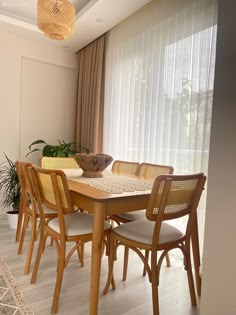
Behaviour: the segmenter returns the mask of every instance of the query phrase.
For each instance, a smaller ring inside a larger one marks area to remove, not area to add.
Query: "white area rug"
[[[6,263],[2,257],[0,257],[0,315],[33,315],[34,313],[30,306],[25,300],[23,296],[23,292],[21,291],[17,282],[11,273]]]

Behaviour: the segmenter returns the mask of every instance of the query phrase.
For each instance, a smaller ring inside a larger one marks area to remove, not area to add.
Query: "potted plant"
[[[32,153],[38,151],[42,151],[42,156],[55,157],[72,157],[76,153],[82,152],[89,153],[89,151],[87,148],[80,146],[76,147],[76,144],[72,142],[68,143],[62,140],[63,141],[58,140],[58,145],[52,145],[48,144],[43,140],[36,140],[29,145],[29,151],[26,156],[27,156]],[[42,144],[44,145],[42,149],[36,148],[32,148],[36,145],[40,145]]]
[[[0,164],[0,202],[3,207],[7,208],[11,207],[11,211],[10,209],[7,213],[9,227],[15,229],[17,225],[17,221],[18,217],[20,201],[20,185],[15,163],[9,159],[5,153],[4,153],[6,160]]]

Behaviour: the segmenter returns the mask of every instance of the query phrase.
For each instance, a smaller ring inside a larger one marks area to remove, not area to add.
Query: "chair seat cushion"
[[[78,213],[72,213],[64,216],[65,226],[66,235],[69,236],[75,236],[79,235],[92,234],[93,230],[93,216],[89,214],[80,212]],[[58,218],[54,218],[48,222],[48,226],[53,230],[58,233],[60,233],[59,223]],[[105,222],[104,221],[104,230],[108,230],[111,226],[109,223]]]
[[[150,221],[146,220],[141,220],[135,221],[128,223],[123,224],[114,228],[113,231],[117,234],[129,239],[132,240],[145,244],[151,245],[152,244],[152,240],[154,228],[155,226],[155,222]],[[178,229],[173,226],[163,222],[161,228],[159,239],[159,244],[163,244],[169,242],[174,241],[182,237],[183,233]]]
[[[52,210],[51,209],[46,207],[46,206],[43,205],[44,213],[45,214],[55,214],[56,216],[57,212]]]
[[[142,220],[146,219],[146,210],[139,210],[135,211],[128,212],[121,214],[120,214],[116,216],[126,220],[131,222],[134,221],[138,220]]]
[[[55,214],[56,216],[57,212],[52,210],[49,208],[47,208],[44,204],[43,206],[44,214]],[[29,208],[32,209],[32,205],[30,203]],[[39,214],[39,209],[38,212]]]
[[[82,169],[78,168],[69,168],[65,169],[59,169],[61,170],[65,173],[68,178],[76,178],[81,176],[82,174]]]

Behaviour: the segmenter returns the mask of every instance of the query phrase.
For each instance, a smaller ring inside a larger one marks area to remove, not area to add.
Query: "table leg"
[[[91,267],[91,271],[90,302],[90,315],[98,315],[98,299],[99,293],[100,275],[101,263],[102,251],[102,247],[104,235],[104,231],[105,209],[105,203],[99,202],[94,202],[93,227],[92,250]]]
[[[200,269],[199,271],[200,265],[200,254],[199,245],[198,226],[197,215],[196,215],[193,226],[192,237],[192,244],[193,254],[195,273],[196,283],[197,293],[199,297],[201,294],[201,284]]]

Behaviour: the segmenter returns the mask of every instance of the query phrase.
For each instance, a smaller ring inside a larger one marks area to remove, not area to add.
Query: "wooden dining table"
[[[93,214],[93,226],[92,249],[91,265],[90,286],[90,315],[97,315],[98,313],[99,292],[102,251],[104,235],[104,221],[106,217],[115,214],[120,214],[125,212],[138,210],[147,208],[151,190],[116,193],[111,193],[88,185],[84,183],[78,182],[72,179],[69,179],[70,195],[71,193],[72,202],[79,207]],[[199,270],[200,262],[197,227],[197,218],[196,218],[193,241],[193,251],[197,288],[198,294],[200,291],[199,287],[200,283]]]

